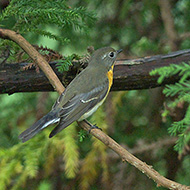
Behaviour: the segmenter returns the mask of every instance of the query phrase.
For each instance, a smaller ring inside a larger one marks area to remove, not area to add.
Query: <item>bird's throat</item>
[[[109,88],[108,93],[112,85],[113,81],[113,71],[114,65],[112,65],[110,70],[107,72],[107,76],[109,81]]]

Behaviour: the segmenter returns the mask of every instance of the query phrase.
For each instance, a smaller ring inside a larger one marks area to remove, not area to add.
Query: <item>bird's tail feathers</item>
[[[23,141],[21,142],[25,142],[27,141],[33,137],[39,132],[51,124],[53,124],[59,121],[60,119],[58,118],[56,113],[52,111],[50,112],[35,123],[29,128],[27,129],[19,135],[19,138]]]

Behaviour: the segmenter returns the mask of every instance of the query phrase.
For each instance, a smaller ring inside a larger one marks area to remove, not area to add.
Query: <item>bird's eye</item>
[[[115,57],[115,53],[114,52],[110,52],[109,55],[110,59],[111,58]]]

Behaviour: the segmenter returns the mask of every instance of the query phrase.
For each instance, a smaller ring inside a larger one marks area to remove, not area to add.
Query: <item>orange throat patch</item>
[[[109,86],[108,93],[112,85],[113,81],[113,70],[114,66],[113,64],[111,68],[108,72],[107,75],[109,82]]]

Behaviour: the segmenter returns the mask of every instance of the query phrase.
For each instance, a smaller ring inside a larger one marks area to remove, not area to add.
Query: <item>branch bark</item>
[[[91,134],[100,140],[107,146],[110,148],[119,155],[122,159],[124,161],[128,162],[144,173],[150,178],[154,180],[158,185],[158,186],[162,186],[166,187],[170,189],[182,189],[180,190],[190,189],[190,187],[185,186],[170,180],[162,176],[150,166],[140,160],[131,154],[126,150],[123,148],[116,142],[100,130],[96,129],[95,129],[91,131]],[[18,34],[14,32],[7,30],[0,29],[0,36],[4,35],[3,36],[3,37],[14,41],[20,45],[39,66],[43,68],[44,73],[48,75],[49,77],[49,81],[54,84],[57,90],[59,89],[59,93],[61,93],[61,91],[64,91],[64,87],[59,86],[58,88],[56,81],[59,80],[51,68],[47,67],[47,63],[40,54],[36,53],[37,52],[33,48],[29,49],[31,46],[25,39]],[[88,131],[89,131],[90,127],[85,123],[80,121],[79,125],[84,129]],[[54,78],[51,76],[55,76]]]
[[[33,46],[20,35],[14,31],[9,30],[0,28],[0,37],[4,39],[9,39],[20,45],[21,48],[32,58],[35,63],[37,63],[43,72],[46,73],[46,77],[47,77],[49,81],[56,90],[57,91],[60,93],[62,92],[64,88],[62,84],[54,72],[52,74],[52,70],[50,66],[47,61],[43,58]]]
[[[162,67],[167,66],[171,64],[178,64],[190,61],[190,49],[188,50],[184,50],[173,52],[169,54],[165,55],[159,55],[142,58],[138,59],[126,60],[117,60],[114,69],[114,82],[111,91],[125,90],[142,89],[153,88],[166,85],[164,84],[172,84],[178,81],[179,77],[178,75],[168,78],[164,79],[162,85],[157,83],[158,76],[150,76],[149,74],[151,70]],[[26,70],[22,68],[30,63],[18,63],[16,64],[0,64],[0,93],[6,93],[10,94],[18,92],[27,92],[48,91],[52,91],[54,90],[50,83],[47,79],[43,72],[36,73],[35,68],[33,68]],[[76,75],[81,66],[79,63],[75,62],[68,72],[59,73],[56,68],[56,62],[54,62],[49,64],[61,81],[64,77],[64,81],[71,81]],[[84,64],[87,65],[87,63]]]

